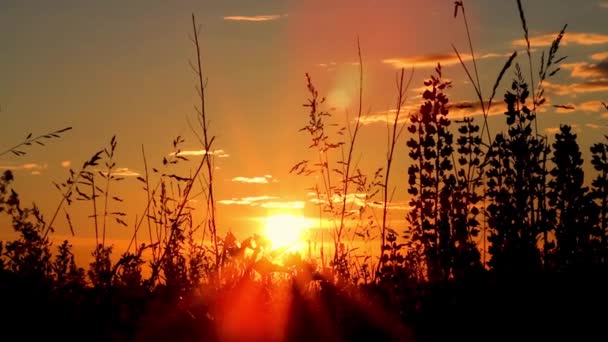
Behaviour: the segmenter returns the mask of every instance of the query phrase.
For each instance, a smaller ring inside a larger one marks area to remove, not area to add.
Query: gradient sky
[[[145,145],[149,164],[156,166],[171,150],[171,141],[179,134],[187,140],[182,150],[201,150],[187,123],[195,118],[195,78],[187,62],[195,56],[190,40],[192,12],[199,20],[212,134],[216,136],[215,148],[225,151],[215,160],[219,223],[222,230],[231,229],[242,237],[259,228],[258,219],[280,211],[282,206],[304,206],[303,213],[312,216],[316,211],[306,189],[314,184],[314,179],[288,174],[293,163],[309,158],[307,137],[297,130],[306,124],[307,112],[302,106],[307,97],[304,74],[309,72],[321,94],[327,97],[336,121],[342,123],[355,114],[358,72],[356,38],[361,40],[364,70],[364,108],[368,116],[355,152],[363,171],[371,172],[383,164],[386,147],[386,112],[395,105],[395,75],[400,67],[416,68],[406,107],[416,109],[423,79],[428,77],[437,61],[444,65],[444,76],[455,84],[448,94],[453,102],[474,101],[474,91],[451,52],[451,43],[467,53],[466,33],[461,18],[453,18],[453,0],[252,0],[192,1],[140,0],[119,1],[59,0],[50,1],[0,0],[0,98],[2,126],[0,146],[7,148],[27,136],[69,126],[75,129],[45,148],[31,147],[25,157],[4,156],[0,161],[0,169],[14,169],[17,189],[26,203],[36,202],[49,217],[62,196],[51,183],[67,179],[67,166],[78,166],[93,153],[106,145],[114,134],[118,139],[117,165],[129,176],[144,172],[140,146]],[[561,122],[574,125],[584,151],[608,133],[608,116],[599,101],[608,101],[608,0],[529,0],[524,2],[537,67],[541,54],[564,24],[569,24],[559,55],[568,55],[560,73],[546,84],[550,104],[539,115],[540,129],[553,134]],[[481,82],[486,95],[511,51],[521,51],[522,30],[515,1],[467,0],[465,4],[480,71]],[[404,226],[406,191],[407,150],[403,139],[398,146],[392,181],[397,186],[392,225],[401,232]],[[127,211],[130,225],[142,211],[146,196],[133,176],[115,190],[128,201],[119,208]],[[77,236],[75,244],[91,244],[92,230],[85,214],[76,210]],[[111,235],[118,241],[130,237],[130,228],[112,227]],[[504,119],[499,114],[490,119],[493,134],[504,128]],[[57,237],[69,236],[64,222],[59,223]],[[552,104],[573,105],[576,110],[553,109]],[[518,59],[526,69],[526,59]],[[195,167],[197,156],[188,167]]]

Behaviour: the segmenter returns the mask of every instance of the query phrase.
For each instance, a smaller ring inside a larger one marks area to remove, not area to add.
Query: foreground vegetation
[[[489,100],[484,99],[475,69],[464,66],[482,107],[481,126],[472,118],[450,121],[449,82],[444,81],[440,64],[426,82],[419,111],[409,115],[405,132],[399,123],[408,83],[401,70],[386,165],[367,176],[352,161],[361,120],[361,101],[356,122],[332,132],[331,114],[323,110],[323,99],[307,75],[309,121],[302,131],[310,136],[317,161],[296,163],[291,172],[303,175],[318,174],[321,183],[311,185],[318,198],[319,215],[332,223],[333,256],[314,260],[293,253],[280,265],[273,263],[267,241],[257,234],[240,241],[231,232],[221,237],[216,226],[212,153],[207,153],[188,176],[173,173],[174,164],[189,162],[180,152],[181,137],[173,141],[174,154],[162,160],[162,169],[148,168],[140,179],[148,199],[126,253],[112,260],[113,247],[105,237],[110,224],[127,225],[122,212],[114,210],[123,200],[110,192],[119,181],[113,156],[118,144],[114,138],[57,187],[63,195],[52,218],[45,219],[36,207],[25,208],[12,188],[13,174],[7,170],[0,178],[0,214],[8,216],[17,239],[0,243],[0,299],[3,331],[26,340],[41,335],[47,338],[101,340],[350,340],[368,338],[377,340],[500,339],[506,336],[549,339],[567,332],[583,336],[605,336],[608,258],[608,142],[598,142],[591,147],[592,182],[586,185],[582,155],[571,127],[564,124],[553,138],[539,134],[536,113],[546,103],[542,83],[557,72],[561,59],[558,52],[565,26],[541,61],[541,68],[525,76],[514,52],[500,72]],[[77,201],[89,204],[97,242],[88,267],[76,265],[69,240],[55,247],[50,241],[60,214],[74,235],[80,229],[72,226],[69,208]],[[405,151],[397,139],[404,133],[411,163],[407,175],[401,175],[398,187],[407,187],[411,200],[407,227],[389,227],[387,216],[391,194],[389,179],[393,154]],[[197,55],[199,139],[204,150],[213,151],[214,138],[209,131],[197,27],[193,17],[194,39]],[[510,75],[514,75],[504,96],[506,132],[492,135],[486,119],[498,90]],[[205,222],[195,224],[190,199],[199,186],[206,197]],[[27,146],[61,136],[65,129],[38,137],[27,136],[25,143],[7,150],[20,157]],[[357,255],[348,235],[379,248],[377,255]],[[371,206],[380,202],[382,218],[369,216]],[[518,0],[526,40],[528,35],[524,13]],[[455,2],[456,14],[464,15],[463,2]],[[366,195],[357,202],[349,199],[362,192]]]

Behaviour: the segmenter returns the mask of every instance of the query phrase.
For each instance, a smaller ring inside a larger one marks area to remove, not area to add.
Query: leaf
[[[62,133],[68,131],[72,129],[72,127],[68,127],[64,128],[55,132],[56,133]]]
[[[121,219],[117,217],[116,219],[115,217],[116,222],[126,227],[129,225],[126,222]]]
[[[498,88],[503,77],[506,72],[511,66],[513,61],[516,57],[517,55],[517,51],[514,51],[507,61],[504,65],[497,78],[493,87],[492,95],[490,97],[489,104],[491,104],[494,97],[496,93],[497,88]]]

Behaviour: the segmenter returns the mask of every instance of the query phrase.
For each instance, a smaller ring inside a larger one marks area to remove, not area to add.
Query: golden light
[[[271,244],[273,249],[286,248],[290,250],[295,250],[300,249],[303,244],[307,230],[313,226],[311,220],[299,215],[287,214],[276,214],[266,218],[264,221],[264,234]]]

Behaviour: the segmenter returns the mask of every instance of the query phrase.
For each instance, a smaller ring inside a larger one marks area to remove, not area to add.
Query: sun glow
[[[271,244],[273,249],[286,248],[292,250],[296,250],[300,248],[304,241],[306,233],[312,226],[311,220],[299,215],[287,214],[276,214],[266,218],[264,221],[264,234]]]

